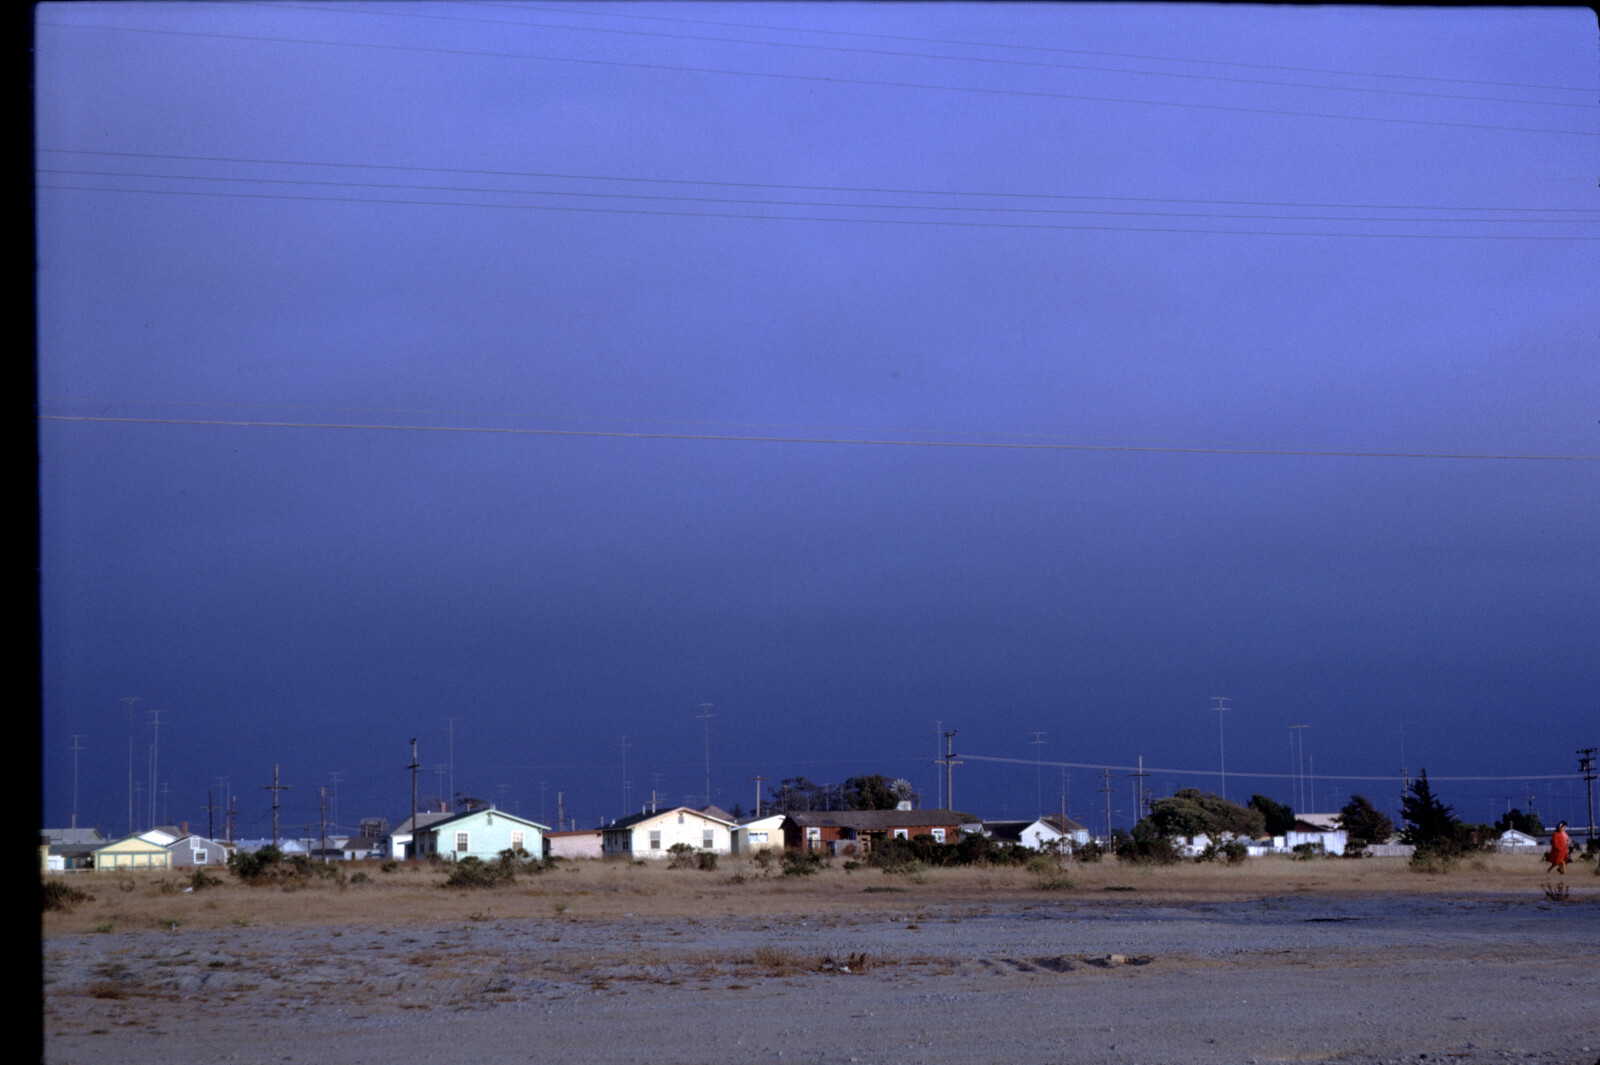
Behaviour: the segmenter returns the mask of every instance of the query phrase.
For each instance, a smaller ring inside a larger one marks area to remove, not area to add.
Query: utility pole
[[[1042,794],[1042,781],[1041,752],[1043,731],[1033,731],[1035,738],[1032,742],[1036,749],[1036,794],[1037,816],[1043,817]]]
[[[945,766],[945,800],[948,804],[947,809],[954,809],[953,792],[953,766],[960,763],[956,758],[951,745],[952,738],[958,730],[949,730],[944,733],[945,743],[945,753],[943,759]]]
[[[630,784],[627,774],[627,750],[629,745],[627,741],[627,734],[622,734],[621,739],[622,761],[622,778],[623,816],[631,814],[630,793]]]
[[[936,782],[938,790],[938,809],[946,809],[943,794],[943,776],[936,774]],[[941,761],[940,731],[942,727],[942,721],[936,721],[936,732],[935,759],[936,763]]]
[[[79,752],[83,749],[78,741],[83,737],[74,733],[72,750],[74,754],[73,801],[71,824],[72,829],[77,829],[77,817],[79,793]]]
[[[412,761],[408,767],[411,771],[412,779],[412,810],[410,826],[411,832],[411,838],[407,845],[407,858],[412,860],[415,856],[415,846],[417,830],[418,800],[418,772],[421,766],[418,758],[416,737],[410,740],[412,748]]]
[[[1142,754],[1138,758],[1138,772],[1128,774],[1135,780],[1136,804],[1135,820],[1137,821],[1145,813],[1145,802],[1143,788],[1143,779],[1149,775],[1142,769]]]
[[[207,839],[215,840],[214,823],[214,812],[224,808],[214,805],[212,789],[208,789],[206,809],[208,816],[208,828]]]
[[[233,834],[237,816],[237,795],[232,795],[230,801],[230,808],[225,819],[226,841],[231,844],[233,841]]]
[[[1288,726],[1291,741],[1292,767],[1294,771],[1294,807],[1301,812],[1308,812],[1305,804],[1303,766],[1303,732],[1309,725],[1298,725]]]
[[[448,776],[450,801],[453,807],[456,796],[453,774],[454,765],[453,752],[453,729],[455,718],[450,716],[447,720],[449,732]]]
[[[761,796],[762,790],[761,786],[768,778],[757,775],[746,779],[755,782],[755,803],[754,816],[760,818]]]
[[[150,821],[153,828],[156,822],[156,791],[158,776],[159,744],[159,730],[161,710],[151,710],[154,729],[154,739],[151,747],[150,776]]]
[[[343,771],[332,771],[329,775],[331,783],[332,805],[332,821],[337,828],[340,823],[338,796],[338,786]]]
[[[710,712],[711,703],[702,703],[697,706],[703,712],[696,717],[704,721],[705,739],[705,804],[709,806],[712,802],[710,780],[709,741],[709,719],[713,716]]]
[[[327,863],[326,847],[327,837],[326,833],[327,821],[327,804],[328,788],[320,785],[318,789],[319,794],[320,826],[319,841],[318,845],[322,853],[323,863]]]
[[[274,780],[272,785],[261,785],[262,789],[273,791],[273,848],[277,849],[279,841],[279,792],[283,790],[293,790],[288,786],[284,786],[279,783],[279,765],[275,762],[274,769]]]
[[[141,697],[135,696],[121,697],[118,701],[128,702],[128,721],[129,725],[128,736],[128,834],[133,834],[134,828],[134,702],[146,701]]]
[[[1231,700],[1227,697],[1212,697],[1218,704],[1214,709],[1219,713],[1219,743],[1220,797],[1226,799],[1225,750],[1224,745],[1223,712],[1231,708],[1222,705]]]
[[[564,819],[564,791],[558,788],[558,806],[557,831],[561,831]]]
[[[1580,769],[1583,773],[1587,788],[1587,800],[1588,828],[1587,835],[1588,843],[1592,845],[1596,832],[1593,793],[1593,784],[1596,778],[1595,765],[1595,756],[1598,748],[1590,747],[1577,750],[1580,760]]]
[[[1111,775],[1109,767],[1102,770],[1103,784],[1101,791],[1106,795],[1106,822],[1107,828],[1106,837],[1109,845],[1112,834],[1112,828],[1111,821],[1112,817],[1111,796],[1113,790],[1110,783]]]

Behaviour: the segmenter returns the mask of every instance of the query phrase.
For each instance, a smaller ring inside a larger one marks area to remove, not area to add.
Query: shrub
[[[468,856],[456,861],[451,873],[440,886],[444,888],[491,888],[513,883],[515,876],[514,872],[506,862],[486,863],[476,857]]]
[[[1220,849],[1222,858],[1230,865],[1241,864],[1248,860],[1249,855],[1247,846],[1240,840],[1230,840],[1222,845]]]
[[[380,871],[387,874],[395,872],[399,867],[399,861],[391,859],[382,862],[380,866]]]
[[[1170,839],[1160,836],[1146,836],[1126,839],[1117,846],[1115,854],[1119,861],[1143,865],[1172,865],[1179,859],[1176,848]]]
[[[820,852],[793,850],[785,852],[782,858],[783,876],[802,876],[815,874],[824,865],[824,858]]]
[[[67,912],[76,904],[93,901],[93,895],[60,880],[50,879],[42,883],[42,910]]]
[[[668,848],[669,861],[668,868],[673,869],[684,869],[693,867],[695,863],[695,849],[687,843],[677,843]]]
[[[207,888],[221,885],[224,881],[219,877],[211,876],[203,868],[195,868],[189,879],[189,886],[196,892],[202,891]]]
[[[1096,840],[1092,839],[1086,843],[1073,847],[1072,854],[1074,860],[1085,863],[1096,863],[1101,861],[1106,852],[1106,848]]]
[[[702,850],[696,854],[696,864],[698,869],[702,871],[715,871],[718,860],[718,856],[714,851]]]

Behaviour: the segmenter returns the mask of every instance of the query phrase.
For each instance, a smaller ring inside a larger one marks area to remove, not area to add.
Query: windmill
[[[914,791],[913,787],[910,781],[904,778],[896,778],[889,786],[891,791],[897,798],[900,808],[910,809]]]

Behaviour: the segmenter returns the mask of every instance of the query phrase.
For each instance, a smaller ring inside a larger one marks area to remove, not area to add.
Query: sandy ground
[[[1581,882],[1566,902],[1549,902],[1540,890],[1497,891],[1222,893],[1216,898],[1155,897],[1112,884],[1046,893],[1001,885],[974,893],[855,877],[832,889],[747,895],[738,907],[696,895],[670,901],[614,895],[593,912],[531,895],[475,893],[438,920],[412,916],[227,923],[101,932],[46,926],[46,1060],[55,1063],[475,1062],[1178,1063],[1302,1061],[1600,1062],[1600,883]]]

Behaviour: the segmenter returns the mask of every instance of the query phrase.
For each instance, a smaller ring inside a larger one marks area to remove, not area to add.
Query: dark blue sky
[[[409,738],[420,740],[424,792],[453,787],[552,820],[557,788],[588,825],[659,789],[671,801],[704,794],[707,722],[714,799],[750,806],[755,777],[905,775],[935,803],[937,723],[958,730],[957,805],[993,817],[1057,808],[1104,819],[1095,766],[1155,765],[1154,789],[1219,785],[1218,695],[1225,696],[1226,789],[1328,809],[1357,791],[1392,806],[1403,758],[1472,820],[1517,804],[1572,817],[1581,803],[1575,749],[1600,743],[1600,415],[1595,20],[1589,11],[1098,6],[369,4],[355,5],[43,5],[36,16],[45,820],[73,815],[73,736],[79,744],[78,820],[125,831],[131,759],[142,828],[159,709],[158,814],[203,825],[207,788],[237,793],[243,834],[267,832],[273,763],[287,784],[285,823],[312,821],[318,786],[338,787],[340,822],[409,813]],[[1131,781],[1116,770],[1113,820],[1131,820]]]

